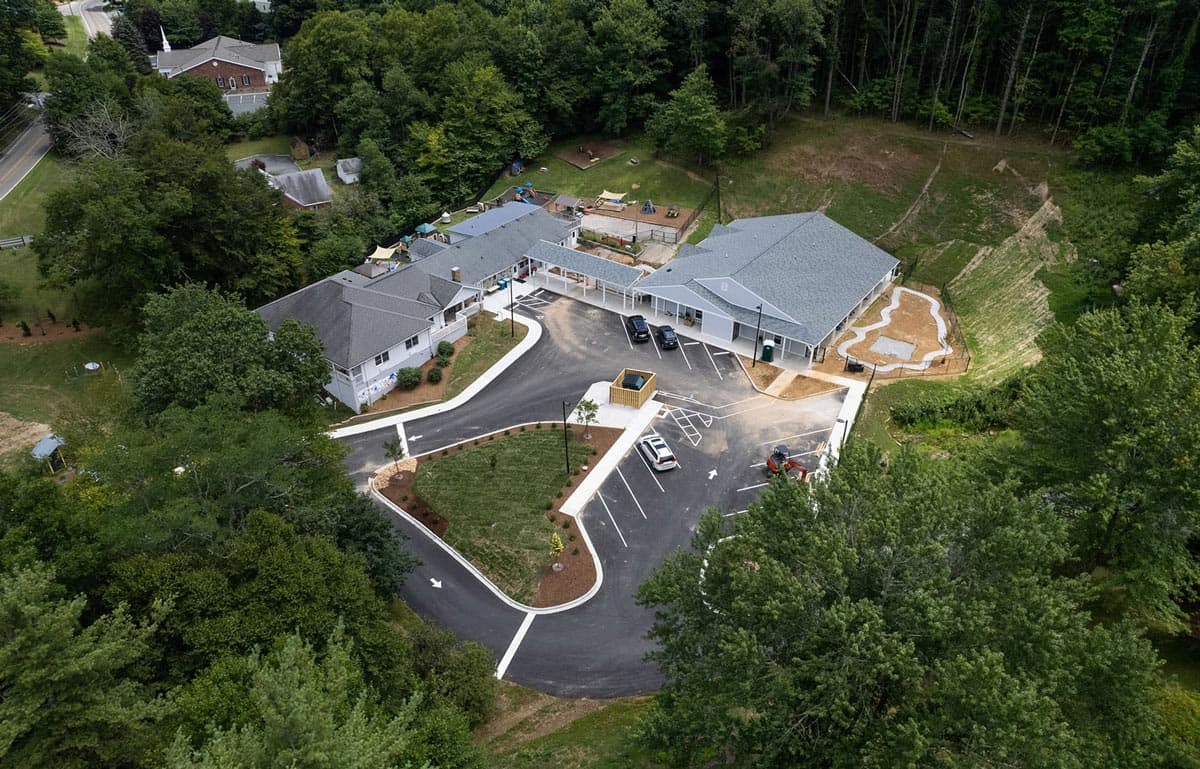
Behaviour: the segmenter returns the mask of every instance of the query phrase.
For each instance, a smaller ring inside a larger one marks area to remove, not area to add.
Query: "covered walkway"
[[[529,251],[528,257],[534,268],[530,277],[549,289],[562,294],[571,294],[572,289],[578,289],[586,301],[588,292],[599,295],[599,305],[608,307],[610,298],[620,301],[620,311],[634,312],[640,293],[632,288],[643,276],[643,271],[637,268],[544,241],[540,241]]]

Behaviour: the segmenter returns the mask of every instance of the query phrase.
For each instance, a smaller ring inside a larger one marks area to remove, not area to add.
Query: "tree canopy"
[[[745,515],[730,519],[711,514],[702,520],[690,551],[672,555],[639,592],[640,599],[657,610],[652,636],[660,648],[652,653],[667,679],[645,730],[679,765],[804,766],[986,765],[1130,767],[1158,765],[1162,731],[1150,693],[1157,665],[1154,650],[1129,624],[1096,625],[1086,610],[1087,580],[1058,577],[1052,569],[1065,550],[1061,522],[1049,508],[963,474],[957,467],[901,452],[882,470],[879,450],[852,443],[829,479],[807,486],[778,480]]]

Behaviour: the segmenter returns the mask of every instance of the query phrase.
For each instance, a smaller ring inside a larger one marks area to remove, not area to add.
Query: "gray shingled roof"
[[[362,163],[361,158],[355,157],[350,158],[340,159],[336,161],[336,168],[338,173],[344,173],[357,174],[361,171]]]
[[[529,250],[528,256],[566,270],[586,275],[615,286],[628,287],[634,284],[643,276],[643,272],[637,268],[544,241],[540,241]]]
[[[477,237],[518,219],[537,210],[538,206],[520,202],[510,202],[499,207],[491,209],[449,227],[449,232],[466,237]]]
[[[543,240],[557,242],[565,239],[573,223],[557,218],[538,207],[530,206],[530,213],[485,234],[470,238],[416,262],[413,266],[430,274],[449,280],[452,268],[458,267],[461,271],[461,283],[470,286],[477,285],[488,278],[509,268],[521,260],[536,242]]]
[[[221,59],[232,63],[264,70],[267,62],[282,60],[278,44],[252,44],[231,37],[217,36],[190,48],[158,53],[154,66],[160,70],[169,69],[168,78],[214,58]]]
[[[351,368],[430,327],[429,319],[444,309],[460,290],[458,285],[410,268],[403,268],[374,279],[347,270],[306,287],[256,310],[273,331],[285,320],[290,318],[313,326],[324,345],[326,358],[339,366]]]
[[[449,247],[448,245],[430,238],[417,238],[410,243],[408,249],[410,257],[413,261],[439,253]]]
[[[306,171],[293,172],[271,177],[270,183],[279,189],[288,197],[300,205],[307,207],[331,202],[333,193],[320,169],[311,169]]]
[[[738,322],[755,322],[755,309],[733,304],[711,288],[723,278],[736,282],[779,311],[764,307],[764,326],[809,344],[818,345],[899,262],[893,257],[819,212],[734,220],[728,225],[714,227],[712,234],[695,247],[683,247],[673,261],[638,283],[638,288],[652,294],[655,287],[680,286],[721,307]],[[782,331],[785,324],[791,332]]]

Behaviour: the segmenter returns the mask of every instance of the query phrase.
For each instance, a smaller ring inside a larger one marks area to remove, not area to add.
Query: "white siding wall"
[[[724,340],[733,340],[733,320],[726,316],[713,312],[705,311],[703,314],[701,331],[705,334]]]

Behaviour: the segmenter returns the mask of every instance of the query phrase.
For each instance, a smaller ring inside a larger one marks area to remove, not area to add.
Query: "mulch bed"
[[[623,431],[619,429],[591,426],[588,431],[591,438],[583,441],[592,446],[596,451],[585,471],[572,478],[570,487],[564,484],[562,497],[556,497],[552,508],[544,514],[559,527],[559,533],[564,545],[564,551],[555,563],[562,564],[562,570],[554,571],[554,562],[546,566],[541,575],[540,583],[532,604],[535,608],[553,606],[581,597],[596,581],[595,562],[584,538],[578,535],[578,519],[561,512],[561,506],[587,474],[603,457],[619,438]],[[415,493],[413,486],[417,471],[413,469],[394,474],[384,482],[381,478],[378,488],[384,496],[403,509],[439,538],[443,538],[451,523],[434,511],[428,503]],[[437,462],[443,456],[439,453],[416,457],[417,465]],[[576,437],[582,439],[583,426],[572,425],[572,430]],[[504,440],[503,431],[492,434],[495,440]],[[475,445],[474,438],[457,445]],[[381,476],[391,471],[385,467]]]
[[[103,328],[91,327],[86,324],[80,323],[80,330],[76,331],[69,321],[52,323],[44,322],[30,324],[31,336],[24,336],[21,328],[14,322],[5,321],[0,327],[0,343],[38,344],[61,341],[70,338],[78,338],[102,332]]]
[[[622,143],[613,141],[589,141],[582,144],[584,152],[579,151],[579,146],[568,147],[554,155],[560,159],[580,169],[585,170],[596,164],[619,154],[622,148]],[[592,157],[588,155],[588,150],[592,152]]]
[[[429,370],[437,365],[437,358],[432,358],[421,365],[421,383],[411,391],[397,387],[377,399],[369,406],[362,410],[362,414],[389,412],[420,404],[440,402],[450,379],[450,375],[462,352],[474,338],[469,335],[465,335],[453,343],[455,350],[450,366],[443,369],[442,379],[436,383],[429,383],[426,377]]]

